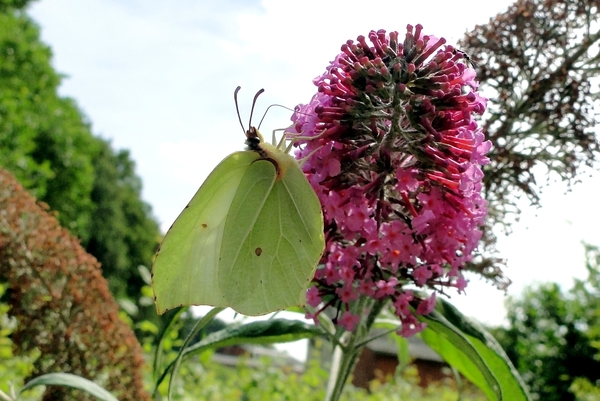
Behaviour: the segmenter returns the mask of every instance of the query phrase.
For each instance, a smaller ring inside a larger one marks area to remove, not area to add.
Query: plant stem
[[[1,390],[0,391],[0,398],[3,400],[9,401],[13,401],[12,398],[11,398],[5,393]]]
[[[334,352],[334,359],[337,353],[338,361],[337,360],[338,367],[337,372],[331,372],[332,374],[330,380],[335,377],[333,387],[328,389],[328,397],[326,397],[326,401],[338,401],[340,398],[344,387],[355,365],[362,347],[357,348],[352,344],[348,344],[351,345],[343,350],[337,346]],[[354,343],[356,339],[355,333],[350,332],[346,332],[343,334],[350,334],[350,342]]]
[[[332,359],[332,364],[330,369],[330,373],[325,400],[328,401],[332,401],[335,399],[332,398],[335,390],[338,387],[338,383],[340,378],[340,374],[342,359],[344,352],[342,346],[336,345],[334,348]],[[340,342],[346,340],[347,340],[348,335],[352,333],[346,332],[342,334],[339,340]]]
[[[377,301],[373,303],[365,297],[361,297],[354,310],[357,313],[363,315],[368,310],[369,312],[366,318],[361,320],[357,328],[353,331],[342,331],[339,341],[343,346],[336,346],[334,350],[330,372],[330,376],[327,389],[326,401],[337,401],[340,399],[343,389],[355,366],[359,356],[363,348],[366,344],[365,339],[367,338],[375,319],[385,304],[385,302]]]

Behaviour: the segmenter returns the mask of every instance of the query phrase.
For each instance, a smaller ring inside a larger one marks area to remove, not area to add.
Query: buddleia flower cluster
[[[409,26],[402,42],[397,32],[373,31],[343,45],[340,54],[314,82],[318,89],[309,104],[297,106],[287,136],[297,144],[296,157],[304,160],[303,169],[321,202],[325,221],[326,249],[307,295],[307,302],[315,311],[308,314],[314,318],[330,307],[334,312],[335,322],[352,331],[360,320],[359,312],[351,309],[352,303],[362,297],[389,302],[402,324],[399,334],[409,336],[424,329],[415,314],[429,314],[434,307],[437,293],[445,293],[450,286],[463,291],[467,283],[461,271],[470,259],[482,234],[480,230],[487,212],[486,202],[482,197],[482,166],[490,161],[484,156],[491,146],[472,117],[485,111],[486,100],[477,93],[478,84],[466,54],[446,44],[444,39],[423,35],[421,26]]]

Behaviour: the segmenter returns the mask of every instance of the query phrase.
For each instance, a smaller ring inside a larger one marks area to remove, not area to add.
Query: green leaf
[[[159,372],[159,368],[162,362],[163,352],[163,345],[165,340],[175,328],[177,323],[180,319],[181,315],[188,311],[189,307],[184,307],[171,314],[170,319],[162,331],[157,337],[152,373],[154,378],[158,377]]]
[[[323,334],[319,327],[304,322],[286,319],[269,319],[269,320],[253,322],[237,326],[231,326],[219,331],[212,333],[201,341],[190,347],[185,350],[185,354],[193,353],[208,348],[218,348],[231,345],[252,343],[253,344],[266,344],[290,342],[302,339],[315,337]]]
[[[523,382],[516,370],[496,340],[479,325],[460,313],[454,306],[442,299],[438,299],[435,310],[431,314],[424,316],[418,316],[420,320],[427,323],[427,327],[422,333],[422,337],[425,342],[452,366],[482,390],[491,401],[517,401],[530,399]]]
[[[167,399],[171,400],[173,384],[175,380],[179,366],[183,358],[185,349],[192,340],[207,324],[213,320],[215,316],[226,308],[214,308],[208,313],[199,320],[196,323],[186,338],[176,358],[173,362],[173,366],[168,388],[168,395]]]
[[[139,264],[138,269],[140,276],[146,285],[150,286],[152,283],[152,278],[150,270],[144,265],[140,265]]]
[[[62,386],[66,386],[84,391],[103,401],[119,401],[107,391],[97,384],[85,378],[75,375],[67,373],[50,373],[38,377],[26,383],[19,393],[20,396],[25,391],[37,386],[43,385],[47,386],[51,385]]]
[[[266,344],[290,342],[302,339],[315,337],[323,334],[319,327],[299,321],[286,319],[268,319],[270,320],[252,322],[240,325],[232,325],[222,330],[209,334],[202,340],[191,346],[186,348],[183,352],[183,356],[187,356],[193,354],[198,354],[209,349],[241,344]],[[156,387],[158,387],[175,364],[174,360],[165,370],[163,374],[156,383]]]

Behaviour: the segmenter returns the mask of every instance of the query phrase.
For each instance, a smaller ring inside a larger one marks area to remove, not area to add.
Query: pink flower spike
[[[320,298],[318,289],[316,287],[312,287],[310,288],[309,288],[306,294],[306,300],[307,304],[314,308],[316,308],[320,305],[321,301],[321,298]]]
[[[342,302],[347,304],[354,300],[355,300],[359,297],[359,293],[353,288],[351,284],[350,285],[346,285],[342,287],[337,288],[335,292],[339,297]]]
[[[378,30],[342,44],[342,50],[320,76],[314,79],[315,93],[308,103],[297,107],[286,135],[294,144],[297,158],[304,159],[302,168],[322,205],[326,249],[314,277],[315,288],[307,292],[307,304],[321,306],[321,295],[327,300],[323,310],[331,308],[345,329],[353,330],[359,318],[349,313],[359,296],[372,298],[378,302],[389,301],[402,324],[401,335],[409,336],[423,329],[414,314],[430,313],[435,304],[435,292],[444,293],[450,285],[462,293],[468,283],[461,274],[465,264],[471,260],[481,237],[488,205],[483,196],[483,165],[490,163],[486,155],[491,145],[477,124],[476,115],[484,112],[487,100],[479,94],[476,73],[445,39],[429,35],[421,25],[409,25],[403,34]],[[434,292],[425,300],[406,288],[423,287]]]
[[[433,311],[436,305],[436,293],[434,292],[429,298],[420,302],[416,310],[416,313],[420,315],[427,315]]]
[[[429,269],[429,266],[420,266],[416,268],[415,267],[413,275],[416,283],[416,284],[420,286],[424,286],[427,280],[429,279],[433,276],[433,272]]]
[[[365,295],[372,297],[374,297],[375,291],[375,287],[372,282],[371,282],[364,280],[359,283],[358,289],[357,289],[360,294]]]
[[[417,171],[411,169],[407,170],[403,168],[399,168],[396,170],[397,188],[400,191],[404,191],[413,192],[417,190],[419,186],[419,182],[416,178]]]
[[[338,324],[342,326],[348,331],[353,331],[356,327],[360,320],[360,316],[354,315],[351,312],[347,311],[342,314],[342,315],[340,319],[338,320]]]
[[[464,292],[464,290],[466,287],[468,282],[464,277],[462,274],[456,279],[454,286],[455,285],[459,293]]]
[[[393,295],[396,291],[395,287],[398,283],[398,279],[395,277],[390,277],[389,281],[381,280],[376,283],[376,286],[378,289],[375,296],[378,298],[382,298],[388,295]]]
[[[410,318],[405,319],[402,321],[402,325],[401,330],[397,333],[401,336],[407,338],[412,336],[420,332],[425,329],[427,323],[420,322],[413,316],[411,314]]]

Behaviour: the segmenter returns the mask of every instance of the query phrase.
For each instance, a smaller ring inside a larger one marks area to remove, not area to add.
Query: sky
[[[91,123],[94,134],[110,140],[114,148],[129,150],[143,181],[143,198],[151,207],[165,232],[210,172],[225,156],[244,147],[244,136],[236,115],[233,97],[234,88],[240,84],[240,108],[243,120],[247,121],[252,96],[262,87],[266,90],[257,103],[257,115],[274,103],[292,107],[309,101],[315,91],[312,79],[321,74],[345,41],[378,29],[405,31],[407,24],[423,24],[425,33],[445,38],[452,45],[467,31],[505,10],[512,1],[448,0],[422,1],[392,0],[368,2],[314,0],[294,1],[268,0],[222,0],[218,2],[190,0],[40,0],[29,6],[29,13],[41,27],[42,40],[53,49],[53,66],[65,76],[59,91],[62,95],[74,98]],[[542,195],[543,208],[536,209],[523,202],[521,218],[509,236],[499,235],[499,256],[508,259],[507,275],[514,281],[507,294],[518,295],[526,285],[553,280],[569,288],[573,277],[585,278],[582,240],[600,246],[597,230],[600,222],[596,190],[600,176],[586,177],[567,194],[565,185],[557,184],[546,189]],[[488,324],[501,324],[505,316],[504,294],[474,276],[465,295],[453,295],[451,301],[464,313]],[[263,133],[289,126],[290,111],[280,108],[271,108],[262,127]]]

